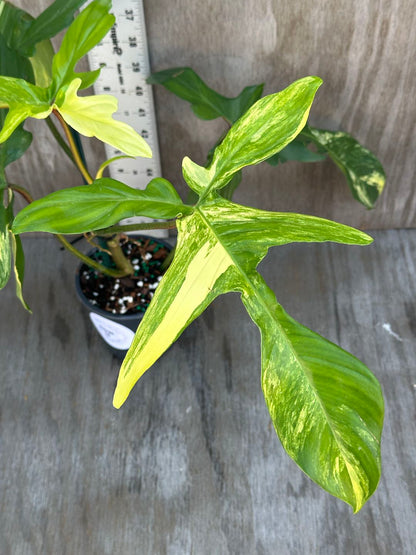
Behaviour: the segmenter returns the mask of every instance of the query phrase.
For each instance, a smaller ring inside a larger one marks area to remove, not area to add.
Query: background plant
[[[285,148],[268,158],[267,162],[273,166],[289,161],[316,162],[324,160],[328,157],[338,166],[345,176],[353,197],[367,208],[373,208],[384,187],[385,181],[385,172],[377,157],[346,132],[321,129],[306,124],[302,130]],[[153,73],[148,79],[148,83],[161,85],[180,98],[190,103],[194,114],[203,121],[221,118],[230,126],[240,118],[262,95],[264,84],[245,87],[240,94],[233,98],[226,97],[212,89],[190,67],[177,67]],[[241,172],[237,172],[220,194],[225,198],[231,199],[242,178]],[[225,138],[223,134],[208,154],[207,165],[211,162],[214,148]],[[311,151],[311,146],[316,149]]]
[[[144,191],[134,190],[113,179],[98,177],[88,185],[57,191],[33,202],[13,218],[11,201],[4,207],[7,232],[14,237],[29,231],[43,231],[55,234],[110,233],[120,230],[118,219],[138,215],[166,219],[169,227],[174,222],[178,230],[178,243],[173,261],[157,289],[122,366],[114,398],[114,406],[121,407],[137,381],[182,332],[217,296],[231,291],[238,292],[249,315],[259,328],[262,338],[262,363],[261,384],[272,421],[286,451],[311,478],[329,492],[350,504],[357,512],[376,489],[380,474],[380,440],[383,416],[383,400],[379,384],[367,367],[350,354],[293,320],[283,309],[256,269],[270,247],[295,242],[330,241],[364,246],[372,241],[367,234],[344,225],[311,216],[265,211],[239,205],[220,194],[246,166],[257,164],[282,152],[304,129],[314,96],[322,81],[317,77],[304,77],[280,92],[252,101],[213,151],[209,165],[203,168],[186,157],[182,165],[184,178],[197,198],[194,204],[183,203],[172,184],[161,178],[153,179]],[[55,110],[64,118],[72,118],[70,125],[88,130],[96,121],[91,115],[92,99],[88,100],[88,114],[83,113],[84,100],[77,97],[76,92],[81,85],[94,79],[92,75],[80,76],[74,73],[74,59],[68,64],[66,56],[72,56],[68,38],[66,53],[57,59],[63,64],[52,63],[52,81],[45,88],[5,76],[1,80],[1,100],[10,108],[0,138],[10,139],[27,116],[45,117]],[[77,29],[71,40],[92,46],[98,34],[91,22],[108,21],[109,1],[95,0],[71,25],[66,36]],[[97,122],[102,139],[114,123],[107,117]],[[83,16],[93,6],[103,10],[100,19]],[[8,195],[13,194],[13,187],[6,186]],[[137,146],[148,154],[140,140]],[[81,115],[74,114],[78,102]]]

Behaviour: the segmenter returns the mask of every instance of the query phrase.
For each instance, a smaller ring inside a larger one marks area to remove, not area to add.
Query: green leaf
[[[30,27],[33,21],[33,17],[22,9],[16,7],[8,2],[0,1],[0,35],[2,35],[6,42],[8,47],[16,52],[24,56],[30,55],[30,53],[20,50],[20,43],[26,32]]]
[[[52,67],[53,79],[53,83],[51,87],[51,96],[54,97],[58,91],[63,85],[68,84],[73,81],[75,77],[80,77],[74,71],[77,62],[93,48],[104,37],[115,22],[114,16],[108,13],[111,7],[111,0],[93,0],[75,19],[68,29],[63,39],[59,50],[54,57]],[[85,74],[83,79],[82,88],[86,88],[85,78]]]
[[[84,4],[86,0],[56,0],[35,19],[33,19],[18,42],[18,47],[20,51],[25,52],[29,56],[33,55],[35,45],[45,40],[53,37],[72,22],[74,14],[79,7]]]
[[[268,159],[267,160],[268,163],[273,166],[277,166],[279,163],[283,163],[289,161],[297,161],[305,163],[310,162],[318,162],[326,159],[326,155],[316,152],[310,150],[304,140],[298,136],[282,150]]]
[[[260,163],[282,149],[295,138],[305,125],[314,96],[322,81],[319,77],[306,77],[295,82],[281,92],[264,97],[259,100],[234,124],[221,143],[215,150],[212,162],[207,169],[202,168],[186,157],[183,161],[183,175],[189,186],[203,198],[213,190],[220,189],[229,182],[234,173],[246,166]]]
[[[63,189],[50,194],[30,204],[18,213],[13,224],[13,230],[16,234],[33,231],[68,234],[82,233],[108,227],[125,218],[135,216],[143,216],[167,219],[191,212],[193,207],[184,205],[175,189],[167,180],[160,178],[153,179],[147,186],[145,190],[137,190],[110,178],[103,178],[95,181],[90,185]]]
[[[114,407],[120,407],[137,381],[183,331],[218,295],[238,290],[251,317],[262,331],[262,383],[267,403],[275,426],[285,448],[298,465],[325,489],[352,505],[356,512],[375,490],[380,474],[380,435],[383,413],[382,395],[377,382],[368,369],[351,355],[298,324],[286,315],[255,269],[270,247],[296,241],[332,241],[356,244],[366,244],[372,241],[366,234],[343,225],[309,216],[268,212],[244,207],[213,195],[178,222],[178,240],[174,260],[157,289],[154,297],[141,323],[121,369],[114,397]]]
[[[29,61],[7,46],[6,41],[2,35],[0,35],[0,75],[4,76],[28,79],[33,79],[33,72]],[[0,168],[4,169],[7,165],[21,157],[30,145],[32,138],[32,134],[24,130],[21,124],[11,136],[8,140],[0,144]],[[8,110],[0,109],[0,128],[3,128]],[[0,21],[2,20],[0,15]]]
[[[319,148],[325,150],[332,159],[344,174],[347,180],[354,198],[368,208],[373,208],[376,201],[384,188],[385,180],[385,172],[379,160],[369,150],[365,148],[349,134],[338,131],[331,131],[318,129],[311,127],[306,127],[301,134],[313,141]]]
[[[30,59],[30,61],[34,75],[34,81],[37,86],[44,88],[46,88],[50,86],[52,79],[52,63],[54,52],[52,44],[50,40],[44,40],[36,45],[36,50],[34,54]]]
[[[115,97],[108,95],[98,95],[78,97],[77,92],[82,81],[77,78],[70,83],[64,95],[58,95],[56,102],[56,107],[68,124],[81,134],[89,137],[94,136],[100,140],[131,156],[151,157],[152,154],[150,148],[142,137],[131,127],[127,124],[113,119],[112,115],[117,109],[118,103]]]
[[[38,119],[46,118],[52,110],[48,103],[46,91],[21,79],[10,77],[6,77],[0,76],[0,104],[4,104],[8,106],[9,110],[0,133],[0,142],[7,140],[16,128],[28,117],[32,117]]]
[[[19,125],[10,137],[4,143],[0,144],[0,167],[4,168],[8,165],[21,157],[29,147],[32,141],[32,134],[24,129],[22,125]]]
[[[0,34],[0,75],[5,76],[21,78],[29,81],[33,81],[33,74],[32,67],[29,60],[8,46],[6,40],[2,34]]]
[[[7,209],[1,201],[0,204],[0,289],[2,289],[7,283],[10,277],[11,267],[11,246],[9,232],[9,218]],[[4,191],[0,190],[2,196]]]
[[[191,103],[192,108],[195,114],[200,118],[205,120],[209,120],[222,117],[231,123],[233,123],[246,112],[249,107],[261,97],[264,84],[247,87],[235,98],[228,98],[221,95],[206,85],[203,81],[191,68],[185,67],[166,70],[152,74],[146,81],[151,84],[160,84],[179,97]]]
[[[13,265],[16,284],[16,295],[20,301],[23,307],[30,313],[32,313],[30,308],[24,299],[23,294],[23,288],[24,274],[25,262],[23,249],[20,237],[15,235],[10,232],[13,256]]]

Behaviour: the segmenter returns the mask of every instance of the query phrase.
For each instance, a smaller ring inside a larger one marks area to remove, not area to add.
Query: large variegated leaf
[[[179,335],[206,307],[219,294],[235,290],[244,291],[253,287],[246,279],[247,273],[252,271],[267,253],[268,248],[293,242],[318,242],[329,241],[364,245],[373,241],[368,235],[347,226],[316,217],[297,214],[269,212],[241,206],[216,196],[211,201],[204,203],[204,207],[196,208],[192,214],[178,221],[178,242],[173,262],[158,288],[140,326],[134,342],[121,370],[115,397],[115,406],[121,406],[133,386],[141,376]],[[143,356],[145,351],[150,358]]]
[[[355,139],[350,135],[344,132],[323,130],[307,126],[303,131],[301,135],[310,139],[321,149],[327,152],[330,157],[341,170],[344,174],[350,187],[353,196],[367,208],[372,208],[384,188],[385,180],[385,172],[379,160],[369,150],[365,148]]]
[[[236,98],[226,98],[207,86],[201,78],[190,67],[179,67],[158,72],[151,75],[146,81],[151,84],[160,84],[181,98],[191,103],[192,108],[195,114],[200,118],[205,120],[209,120],[221,117],[225,118],[228,122],[233,123],[246,112],[249,107],[261,97],[263,85],[258,85],[246,87]]]
[[[89,137],[93,136],[131,156],[151,157],[152,153],[150,148],[144,140],[132,127],[125,123],[112,118],[113,113],[117,110],[118,102],[116,98],[110,95],[77,96],[77,92],[81,84],[81,79],[76,78],[69,85],[66,91],[56,99],[56,108],[61,114],[67,123],[81,134]]]
[[[320,218],[298,214],[269,212],[245,207],[216,196],[191,214],[178,221],[178,240],[174,260],[158,288],[138,330],[137,335],[122,367],[115,395],[115,404],[118,408],[124,401],[133,386],[141,376],[161,355],[189,324],[194,319],[199,315],[218,294],[236,290],[255,293],[255,286],[248,277],[267,253],[268,248],[293,242],[319,242],[330,241],[342,243],[363,245],[371,243],[372,239],[364,233],[344,225]]]
[[[382,419],[382,396],[376,380],[365,366],[343,350],[290,320],[285,314],[255,269],[269,247],[295,241],[332,241],[361,244],[370,243],[371,239],[363,233],[333,222],[301,215],[272,213],[243,207],[215,197],[178,222],[179,238],[174,261],[160,284],[139,328],[121,369],[113,404],[119,408],[136,382],[182,332],[208,305],[218,294],[239,290],[250,315],[263,332],[262,383],[267,403],[275,426],[285,448],[300,467],[325,489],[349,503],[357,511],[373,492],[378,482],[380,473],[379,444]],[[304,341],[298,341],[303,333]]]
[[[184,205],[174,187],[166,180],[162,178],[155,178],[147,186],[145,190],[140,190],[129,187],[118,181],[108,178],[102,178],[95,181],[90,185],[63,189],[52,193],[30,204],[18,213],[13,223],[13,231],[18,234],[25,232],[40,231],[67,234],[82,233],[110,226],[122,219],[135,216],[145,216],[153,218],[174,218],[180,215],[188,214],[193,209],[189,206]]]
[[[297,109],[292,112],[283,105],[280,122],[271,99],[260,101],[240,119],[215,152],[213,164],[207,170],[189,161],[184,161],[184,173],[191,187],[201,195],[192,213],[178,220],[178,245],[173,262],[162,281],[137,331],[131,347],[122,365],[114,397],[114,407],[120,407],[137,381],[182,332],[218,295],[232,291],[240,292],[245,306],[262,333],[262,385],[272,420],[286,450],[302,469],[324,488],[359,510],[375,489],[380,475],[380,437],[383,413],[383,403],[379,385],[368,369],[351,355],[293,321],[283,310],[255,269],[271,246],[297,241],[332,241],[355,244],[366,244],[372,241],[366,234],[343,225],[309,216],[268,212],[240,206],[220,197],[216,191],[220,189],[226,176],[230,178],[243,167],[272,155],[302,129],[317,82],[309,78],[295,103]]]

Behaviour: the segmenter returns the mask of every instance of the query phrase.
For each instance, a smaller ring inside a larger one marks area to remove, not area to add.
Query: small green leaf
[[[8,106],[9,110],[0,133],[0,142],[7,140],[13,132],[26,118],[31,117],[38,119],[44,119],[49,115],[52,109],[48,103],[46,91],[21,79],[9,77],[0,76],[0,104],[4,104]]]
[[[355,139],[349,134],[338,131],[331,131],[318,129],[311,127],[306,127],[301,134],[313,141],[319,148],[325,150],[332,159],[344,174],[347,180],[354,198],[368,208],[373,208],[375,203],[382,191],[385,183],[385,172],[379,160],[369,150],[365,148]]]
[[[150,148],[141,136],[131,127],[125,123],[113,119],[112,115],[117,109],[117,99],[109,95],[77,96],[77,92],[82,81],[78,77],[70,83],[64,95],[58,95],[56,102],[56,107],[68,124],[81,134],[89,137],[94,136],[100,140],[131,156],[151,157],[152,154]]]
[[[108,13],[111,7],[111,0],[93,0],[75,19],[68,29],[63,39],[59,50],[54,57],[52,67],[53,79],[53,83],[51,87],[51,97],[55,96],[60,87],[73,81],[75,77],[79,77],[74,71],[77,62],[93,48],[104,37],[115,22],[114,16]],[[84,78],[83,88],[85,85],[85,74]]]
[[[29,132],[24,130],[21,124],[6,141],[0,145],[0,167],[5,168],[9,164],[20,158],[26,151],[29,147],[32,141],[32,134]]]
[[[30,81],[34,80],[32,68],[29,60],[8,46],[4,37],[0,33],[0,75],[4,76],[20,78]]]
[[[228,200],[232,200],[233,194],[240,184],[242,179],[242,172],[241,170],[236,173],[233,176],[226,186],[220,190],[220,195],[224,198]]]
[[[67,27],[73,20],[74,13],[87,0],[55,0],[52,4],[41,13],[37,18],[32,20],[18,42],[18,47],[20,51],[24,52],[29,56],[33,55],[35,45],[45,40],[53,37],[63,29]]]
[[[50,194],[30,204],[18,213],[13,224],[13,231],[17,234],[24,232],[39,231],[67,234],[77,234],[104,228],[110,226],[127,217],[140,216],[165,219],[174,218],[181,214],[189,213],[193,208],[183,204],[177,192],[169,182],[161,178],[155,178],[148,185],[145,190],[136,190],[110,178],[103,178],[95,181],[90,185],[63,189]]]
[[[152,74],[146,81],[151,84],[160,84],[181,98],[191,103],[192,108],[195,114],[200,118],[205,120],[209,120],[222,117],[231,123],[233,123],[246,112],[249,107],[261,97],[263,85],[259,85],[247,87],[235,98],[226,98],[207,86],[199,76],[190,68],[186,67],[169,69]]]
[[[25,52],[20,49],[20,43],[26,32],[30,27],[33,21],[33,17],[22,9],[18,8],[10,3],[2,1],[0,4],[0,34],[5,40],[9,48],[16,52],[24,56],[30,55],[29,53]]]
[[[298,136],[282,150],[266,160],[271,166],[276,166],[280,163],[283,163],[289,161],[297,161],[305,163],[322,161],[326,159],[326,155],[310,150],[304,140]]]
[[[0,144],[0,168],[3,170],[11,163],[20,158],[29,147],[32,141],[32,135],[30,132],[23,130],[23,124],[21,124],[6,141]],[[3,127],[4,122],[6,115],[4,110],[0,110],[0,126]]]
[[[24,276],[25,262],[23,249],[20,237],[15,235],[10,231],[10,236],[11,240],[13,256],[13,264],[16,286],[16,295],[20,301],[23,307],[30,313],[32,313],[30,308],[24,299],[23,294],[23,286]]]

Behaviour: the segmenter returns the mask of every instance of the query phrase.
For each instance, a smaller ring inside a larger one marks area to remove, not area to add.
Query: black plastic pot
[[[77,270],[75,280],[76,291],[79,299],[88,311],[91,322],[108,347],[118,358],[122,359],[126,354],[139,324],[144,315],[144,312],[139,312],[135,314],[115,314],[106,311],[92,304],[82,292],[80,281],[80,275],[81,267],[85,264],[80,264]],[[135,239],[151,239],[159,243],[170,250],[173,248],[171,244],[162,239],[143,235],[132,235],[131,237]],[[97,248],[88,253],[89,257],[98,250]]]

